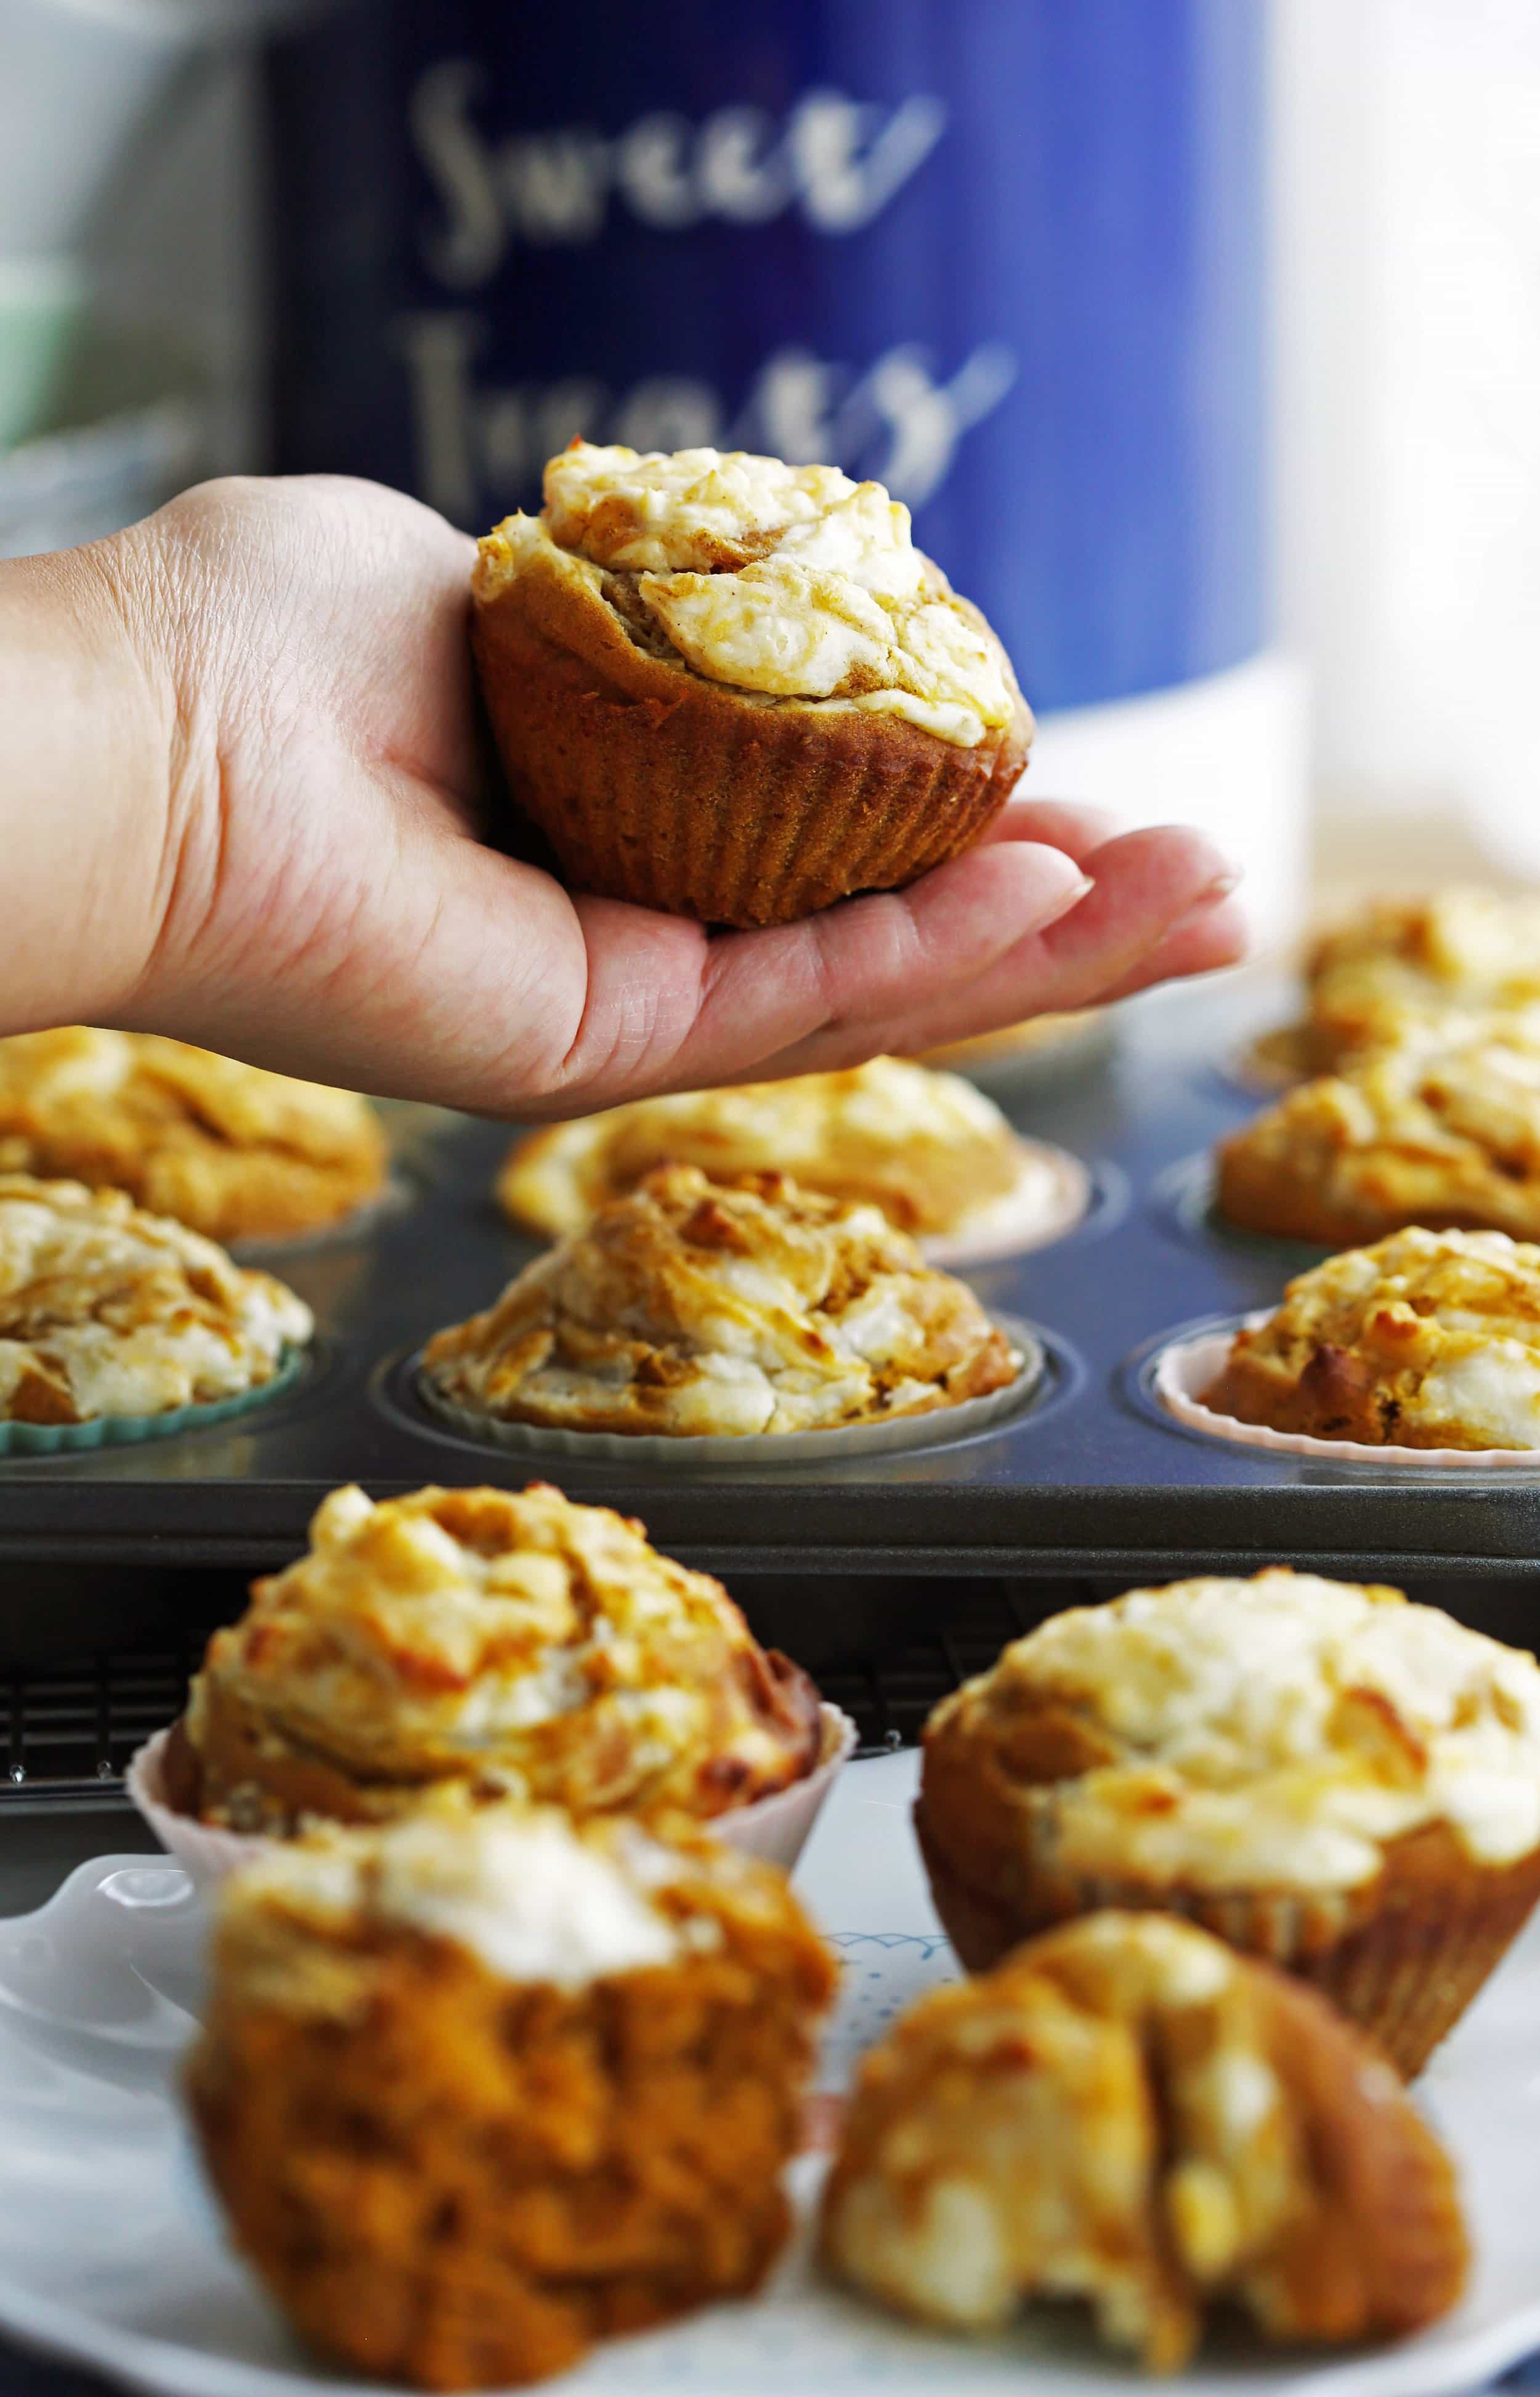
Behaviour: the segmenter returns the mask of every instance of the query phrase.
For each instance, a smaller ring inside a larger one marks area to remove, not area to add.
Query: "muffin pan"
[[[1033,1402],[970,1436],[899,1452],[778,1464],[535,1457],[464,1440],[416,1404],[404,1367],[430,1332],[485,1305],[534,1250],[502,1222],[489,1192],[508,1129],[412,1108],[392,1110],[407,1202],[326,1248],[269,1259],[316,1311],[325,1365],[248,1416],[138,1447],[0,1462],[0,1558],[254,1569],[289,1557],[326,1489],[356,1479],[380,1496],[433,1480],[520,1484],[544,1471],[574,1495],[640,1514],[659,1546],[723,1573],[1096,1573],[1125,1581],[1204,1570],[1246,1572],[1277,1558],[1351,1578],[1510,1573],[1540,1560],[1540,1458],[1493,1468],[1480,1458],[1438,1473],[1279,1453],[1195,1437],[1148,1405],[1137,1381],[1141,1354],[1198,1319],[1267,1306],[1301,1260],[1289,1243],[1207,1236],[1195,1208],[1173,1215],[1169,1175],[1257,1106],[1215,1069],[1249,1029],[1280,1020],[1289,1003],[1277,981],[1238,979],[1155,996],[1127,1012],[1117,1051],[1082,1076],[1019,1095],[1008,1108],[1022,1127],[1080,1156],[1098,1177],[1104,1202],[1056,1245],[968,1270],[984,1304],[1040,1332],[1050,1363]]]

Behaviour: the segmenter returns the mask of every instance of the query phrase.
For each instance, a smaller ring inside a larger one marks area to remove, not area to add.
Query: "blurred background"
[[[755,446],[877,475],[914,508],[917,538],[998,623],[1042,723],[1034,787],[1206,824],[1248,864],[1253,917],[1280,944],[1321,894],[1461,874],[1540,872],[1540,49],[1535,0],[689,0],[650,9],[591,0],[581,17],[512,0],[361,0],[296,8],[248,0],[0,0],[0,555],[57,546],[114,529],[207,472],[338,467],[404,484],[475,529],[535,496],[542,458],[575,432],[647,446]]]

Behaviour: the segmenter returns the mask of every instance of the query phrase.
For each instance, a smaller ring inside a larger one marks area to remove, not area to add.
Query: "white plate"
[[[197,2002],[199,1906],[177,1868],[118,1855],[81,1868],[47,1908],[0,1924],[0,2328],[140,2388],[180,2397],[332,2397],[382,2385],[343,2381],[309,2363],[226,2248],[174,2102],[175,2072]],[[611,2344],[553,2389],[584,2397],[697,2390],[715,2397],[804,2397],[881,2388],[885,2397],[947,2397],[954,2391],[1031,2397],[1130,2397],[1136,2390],[1232,2397],[1462,2397],[1540,2344],[1540,1932],[1526,1937],[1425,2080],[1425,2097],[1460,2162],[1479,2263],[1470,2297],[1442,2325],[1401,2346],[1326,2360],[1272,2355],[1238,2338],[1212,2350],[1195,2373],[1153,2384],[1096,2349],[1072,2312],[1038,2308],[1009,2340],[971,2343],[917,2332],[820,2284],[799,2249],[761,2301],[716,2308],[681,2326]],[[843,1954],[847,1978],[822,2078],[837,2087],[857,2053],[912,1996],[956,1973],[931,1910],[907,1828],[916,1761],[912,1753],[850,1767],[840,1779],[804,1860],[798,1884]],[[796,2168],[802,2196],[815,2189],[820,2166],[810,2158]]]

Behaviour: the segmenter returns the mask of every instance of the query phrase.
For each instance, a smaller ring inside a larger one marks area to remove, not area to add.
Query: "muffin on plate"
[[[330,1226],[382,1192],[388,1151],[381,1120],[366,1100],[354,1093],[300,1081],[157,1036],[76,1026],[0,1039],[0,1171],[62,1175],[127,1190],[138,1203],[221,1241],[289,1238]]]
[[[1023,1361],[964,1283],[926,1265],[918,1248],[874,1206],[842,1204],[771,1172],[717,1185],[693,1165],[660,1169],[524,1270],[489,1311],[440,1332],[426,1345],[422,1378],[425,1398],[470,1421],[676,1438],[820,1430],[928,1413],[1010,1386]]]
[[[1200,1399],[1205,1408],[1242,1423],[1352,1443],[1472,1451],[1540,1449],[1540,1248],[1495,1231],[1432,1231],[1413,1226],[1330,1258],[1289,1282],[1279,1306],[1264,1322],[1237,1332],[1221,1373]]]
[[[837,2275],[919,2320],[972,2332],[1002,2329],[1033,2297],[1087,2299],[1101,2337],[1160,2371],[1180,2368],[1197,2348],[1209,2306],[1239,2306],[1268,2340],[1337,2343],[1407,2334],[1450,2310],[1463,2289],[1469,2256],[1452,2163],[1391,2072],[1319,1995],[1169,1916],[1103,1912],[1034,1940],[984,1978],[924,1996],[863,2063],[823,2207],[822,2252]]]
[[[1107,1905],[1175,1910],[1318,1985],[1412,2075],[1460,2015],[1519,1931],[1540,1893],[1540,1666],[1396,1591],[1271,1569],[1248,1581],[1206,1577],[1058,1614],[1007,1648],[993,1668],[942,1702],[927,1725],[917,1825],[938,1910],[966,1964],[983,1969],[1044,1925]]]
[[[1033,722],[991,628],[911,542],[908,512],[876,483],[854,484],[837,470],[704,448],[664,455],[576,441],[546,466],[542,514],[512,516],[483,540],[473,579],[474,640],[483,690],[515,799],[543,832],[575,886],[709,921],[752,926],[793,920],[860,890],[897,888],[975,843],[1024,768]]]
[[[1301,1086],[1218,1145],[1214,1201],[1225,1219],[1249,1229],[1339,1247],[1373,1239],[1402,1226],[1494,1228],[1524,1240],[1540,1237],[1540,1033],[1495,1017],[1485,1030],[1451,1035],[1424,1032]]]
[[[629,1823],[577,1827],[559,1812],[433,1808],[383,1829],[315,1832],[224,1883],[214,1933],[209,2008],[186,2079],[202,2152],[240,2247],[298,2330],[324,2354],[382,2380],[449,2390],[526,2382],[569,2366],[595,2342],[757,2287],[783,2243],[790,2220],[780,2173],[798,2143],[802,2094],[835,1970],[780,1873],[697,1839],[664,1842]]]
[[[1011,1212],[1023,1220],[1052,1207],[1057,1184],[1051,1155],[1020,1139],[995,1104],[963,1078],[893,1058],[878,1058],[858,1068],[649,1099],[527,1133],[512,1147],[497,1180],[499,1202],[520,1226],[552,1238],[583,1230],[600,1205],[633,1189],[649,1172],[664,1164],[692,1164],[717,1181],[771,1170],[790,1174],[803,1189],[877,1206],[899,1228],[918,1238],[985,1236]]]
[[[310,1310],[297,1295],[266,1273],[238,1267],[217,1245],[173,1221],[140,1211],[125,1193],[12,1174],[0,1176],[0,1421],[29,1426],[78,1426],[102,1418],[146,1419],[256,1393],[277,1375],[288,1352],[309,1342],[314,1327]]]
[[[304,1816],[382,1820],[410,1809],[431,1785],[446,1782],[563,1806],[577,1814],[671,1810],[710,1818],[789,1787],[818,1764],[824,1733],[818,1698],[810,1681],[783,1655],[761,1649],[720,1584],[656,1552],[638,1523],[535,1483],[524,1491],[428,1488],[375,1505],[355,1486],[332,1492],[313,1519],[310,1551],[283,1572],[255,1583],[246,1615],[213,1634],[165,1762],[166,1795],[176,1811],[242,1832],[290,1832]]]

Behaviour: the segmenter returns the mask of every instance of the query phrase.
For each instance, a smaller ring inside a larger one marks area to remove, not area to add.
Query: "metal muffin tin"
[[[1152,1343],[1179,1327],[1268,1304],[1306,1254],[1293,1245],[1209,1234],[1184,1165],[1263,1103],[1224,1072],[1239,1038],[1286,1011],[1280,986],[1232,978],[1154,997],[1127,1011],[1117,1051],[1079,1076],[1001,1094],[1018,1123],[1080,1154],[1095,1170],[1097,1199],[1086,1223],[1053,1247],[967,1273],[987,1306],[1035,1326],[1050,1359],[1047,1382],[1021,1413],[970,1439],[903,1453],[797,1466],[692,1466],[685,1441],[668,1465],[535,1459],[459,1438],[415,1405],[407,1364],[430,1332],[485,1305],[533,1251],[500,1219],[489,1188],[509,1129],[416,1109],[395,1110],[399,1166],[412,1202],[331,1243],[264,1258],[312,1303],[322,1332],[315,1362],[293,1391],[244,1419],[142,1448],[0,1463],[0,1561],[256,1569],[293,1555],[323,1492],[354,1479],[380,1496],[423,1483],[556,1478],[574,1496],[639,1513],[661,1546],[724,1573],[1100,1573],[1127,1581],[1284,1560],[1357,1577],[1508,1574],[1540,1559],[1540,1468],[1418,1473],[1277,1457],[1202,1440],[1161,1419],[1141,1376]]]

